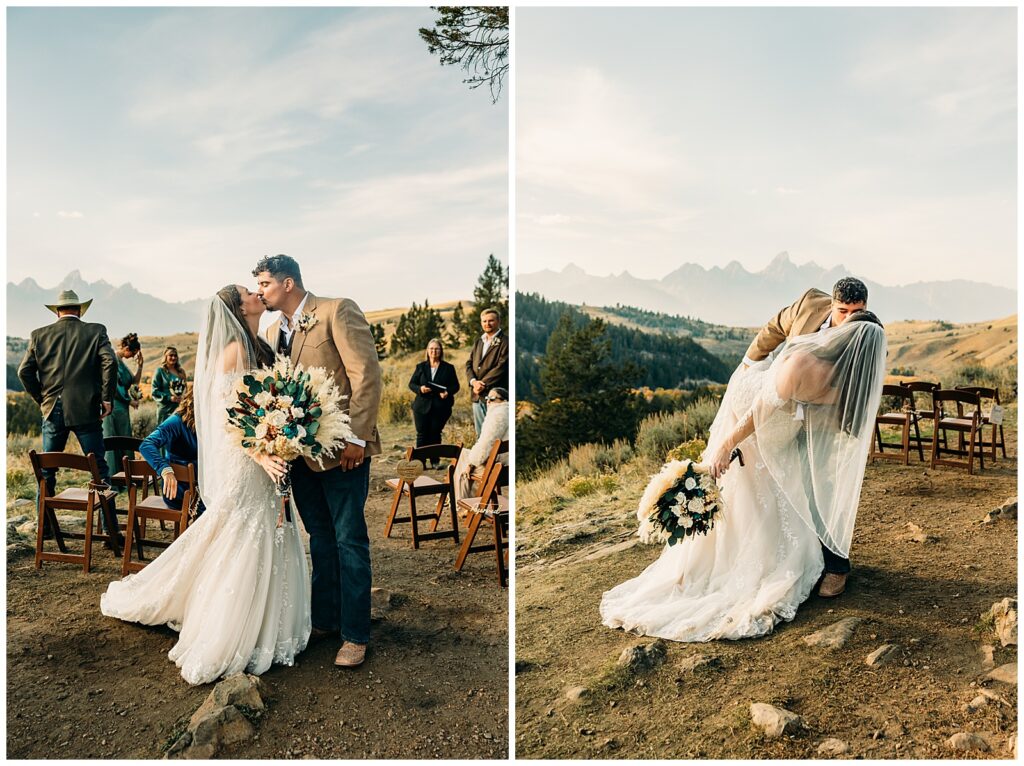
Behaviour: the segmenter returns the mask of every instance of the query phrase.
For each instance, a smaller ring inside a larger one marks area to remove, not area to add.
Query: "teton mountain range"
[[[908,319],[941,319],[954,322],[974,322],[1005,316],[1017,312],[1017,295],[1014,289],[964,280],[930,281],[898,286],[885,285],[841,266],[826,269],[812,262],[798,265],[783,251],[761,272],[749,272],[736,260],[724,267],[707,268],[687,262],[659,280],[637,278],[625,271],[617,275],[593,276],[572,263],[560,271],[547,270],[517,274],[516,290],[525,293],[537,293],[549,299],[594,306],[626,305],[734,326],[760,326],[812,286],[829,292],[836,280],[844,276],[858,276],[869,288],[869,306],[885,322]],[[1006,282],[1016,284],[1016,274]]]

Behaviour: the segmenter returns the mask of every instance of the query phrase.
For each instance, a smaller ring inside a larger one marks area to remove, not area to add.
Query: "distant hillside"
[[[731,374],[731,368],[699,345],[690,337],[643,331],[612,323],[606,329],[615,362],[633,361],[645,369],[636,386],[674,388],[701,381],[725,382]],[[518,399],[533,399],[539,386],[539,362],[546,350],[547,341],[562,315],[568,312],[580,326],[590,318],[578,308],[562,302],[548,301],[535,295],[517,293],[515,338],[516,352],[516,394]]]
[[[726,363],[732,369],[740,363],[750,342],[756,334],[758,328],[740,328],[712,324],[693,318],[650,311],[629,306],[616,305],[615,307],[600,307],[581,306],[580,310],[593,318],[600,318],[609,323],[647,332],[690,337],[705,349]]]
[[[1017,300],[1015,289],[961,280],[940,280],[897,286],[884,285],[844,266],[826,269],[812,262],[796,265],[786,253],[781,253],[761,272],[749,272],[736,260],[722,268],[686,263],[661,279],[640,279],[624,271],[619,275],[595,276],[572,264],[559,271],[545,270],[517,275],[519,291],[536,293],[548,299],[595,306],[627,305],[733,326],[760,326],[812,286],[828,292],[837,279],[843,276],[857,276],[864,280],[870,290],[869,305],[886,323],[908,319],[941,319],[957,322],[974,322],[1015,312]],[[1015,275],[1008,275],[1007,284],[1015,285]]]
[[[989,370],[1012,369],[1014,378],[1018,361],[1017,314],[1005,318],[986,322],[959,324],[943,322],[897,322],[886,326],[889,349],[887,364],[889,368],[910,371],[896,376],[901,378],[914,377],[947,383],[963,368],[975,366]]]

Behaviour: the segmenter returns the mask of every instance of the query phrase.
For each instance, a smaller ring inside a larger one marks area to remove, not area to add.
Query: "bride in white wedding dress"
[[[791,339],[778,357],[735,370],[712,426],[704,460],[713,476],[719,477],[724,506],[712,532],[665,547],[660,557],[638,576],[603,594],[600,610],[603,624],[640,634],[687,642],[747,638],[769,633],[780,620],[792,620],[800,604],[808,597],[823,571],[822,545],[847,557],[885,371],[886,344],[884,330],[872,313],[862,310],[838,327]],[[728,469],[730,452],[739,445],[746,465]]]
[[[223,288],[211,301],[199,336],[194,387],[195,415],[199,447],[198,481],[207,510],[168,548],[138,573],[110,584],[100,603],[103,615],[149,625],[166,624],[180,634],[169,654],[189,684],[204,684],[239,671],[262,674],[274,663],[292,665],[296,655],[306,647],[311,630],[309,581],[305,552],[294,520],[278,526],[280,502],[269,474],[279,474],[283,461],[263,456],[258,462],[246,454],[226,428],[226,413],[237,374],[273,362],[273,352],[256,334],[260,315],[266,309],[258,297],[240,285]]]

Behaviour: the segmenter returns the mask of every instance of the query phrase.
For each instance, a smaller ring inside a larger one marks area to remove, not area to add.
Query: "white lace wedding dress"
[[[662,555],[640,575],[604,593],[599,611],[605,625],[649,636],[687,642],[754,637],[769,633],[780,620],[791,620],[816,583],[825,566],[818,537],[779,490],[762,457],[757,432],[741,444],[745,467],[734,463],[720,482],[725,511],[709,535],[691,537],[664,549]],[[773,420],[771,449],[791,449],[803,421],[794,419],[795,407],[780,400],[774,392],[770,365],[767,361],[734,372],[711,430],[707,454],[711,453],[715,440],[731,432],[740,419],[748,416],[756,402],[791,412]]]
[[[296,523],[299,515],[291,508],[292,520],[277,528],[280,500],[268,475],[244,453],[226,429],[226,408],[232,397],[233,373],[221,371],[224,349],[234,335],[231,318],[212,305],[207,336],[200,335],[200,348],[207,342],[206,362],[197,358],[196,394],[197,428],[200,438],[199,483],[207,510],[169,547],[141,571],[110,584],[100,603],[103,615],[149,625],[166,624],[181,634],[168,656],[180,667],[182,677],[190,684],[203,684],[236,672],[264,673],[273,663],[289,665],[306,646],[311,631],[309,579],[305,553]],[[233,372],[253,366],[251,352],[238,361]]]
[[[687,642],[754,637],[770,632],[779,621],[792,619],[824,570],[822,544],[841,557],[849,555],[865,467],[886,370],[886,332],[873,316],[866,315],[812,335],[789,339],[777,357],[734,372],[711,430],[706,452],[714,461],[739,441],[746,465],[733,464],[721,481],[724,509],[709,535],[690,537],[664,549],[659,559],[638,576],[603,594],[600,610],[604,624],[642,634]]]

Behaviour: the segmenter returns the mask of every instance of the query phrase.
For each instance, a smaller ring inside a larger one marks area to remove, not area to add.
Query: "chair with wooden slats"
[[[979,440],[979,448],[983,452],[987,449],[991,449],[990,458],[995,463],[997,458],[997,447],[1001,448],[1002,456],[1005,460],[1007,456],[1003,426],[1000,418],[998,423],[993,421],[993,410],[997,407],[1001,408],[998,388],[975,386],[956,386],[956,390],[962,390],[978,394],[982,406]],[[984,440],[984,431],[986,426],[991,427],[991,437],[989,441]],[[991,403],[986,407],[986,401]]]
[[[177,481],[188,486],[183,497],[181,509],[169,508],[159,493],[149,494],[148,487],[155,485],[156,473],[147,461],[125,458],[123,467],[125,475],[130,482],[128,486],[129,500],[122,570],[122,576],[139,571],[146,566],[145,547],[167,548],[171,542],[146,538],[143,533],[146,519],[172,523],[173,540],[184,532],[189,522],[189,512],[197,498],[196,469],[194,464],[169,464]],[[132,561],[132,549],[133,543],[137,551],[138,561]]]
[[[459,501],[459,508],[467,512],[467,530],[461,547],[455,562],[455,571],[461,571],[469,553],[491,551],[495,553],[499,583],[503,587],[507,586],[508,576],[508,564],[507,555],[508,549],[509,505],[507,496],[499,493],[501,489],[509,484],[509,467],[496,462],[485,479],[482,493],[480,497],[464,498]],[[473,545],[480,526],[485,521],[493,525],[493,541],[487,544]]]
[[[104,541],[119,555],[117,511],[114,500],[116,495],[100,477],[95,454],[81,455],[62,452],[37,452],[31,449],[29,456],[38,484],[38,508],[35,568],[40,569],[44,561],[75,563],[82,564],[84,573],[90,572],[93,542]],[[43,469],[61,469],[79,472],[88,476],[88,486],[67,488],[52,495],[48,492]],[[85,512],[85,530],[81,533],[62,530],[56,514],[57,510]],[[109,535],[96,533],[92,527],[98,514],[102,514],[109,530],[113,530]],[[82,540],[84,545],[82,553],[71,552],[66,544],[67,539]],[[45,550],[44,541],[48,532],[53,536],[58,552]]]
[[[971,392],[958,390],[938,390],[933,393],[935,427],[932,440],[931,467],[942,465],[953,467],[967,467],[969,475],[974,473],[974,461],[976,452],[979,460],[979,470],[984,470],[984,454],[978,447],[981,418],[981,408],[979,395]],[[958,448],[949,447],[945,437],[947,431],[952,431],[960,437]],[[956,405],[956,415],[946,414],[945,407],[947,403]],[[965,458],[967,460],[959,460],[943,457],[943,453]],[[965,407],[970,408],[970,412],[965,412]]]
[[[421,542],[427,540],[452,538],[455,545],[459,544],[459,527],[456,512],[456,501],[454,479],[455,464],[463,449],[460,444],[446,445],[442,444],[408,448],[405,461],[419,461],[424,464],[428,460],[440,461],[447,460],[444,479],[440,481],[429,476],[421,474],[411,481],[398,477],[387,480],[386,484],[394,490],[393,498],[383,535],[389,538],[395,524],[410,524],[413,548],[418,549]],[[436,508],[431,512],[424,512],[417,509],[416,498],[437,496]],[[447,502],[452,526],[450,530],[438,530],[439,523]],[[409,512],[407,516],[398,516],[399,508],[403,497],[407,499]],[[419,532],[419,522],[433,521],[429,532]]]
[[[907,388],[897,385],[884,385],[882,393],[883,401],[892,404],[892,408],[875,417],[875,437],[876,445],[869,457],[873,459],[880,459],[900,461],[905,465],[909,464],[910,445],[913,431],[916,436],[919,458],[923,463],[924,457],[918,421],[914,412],[914,402],[913,393]],[[902,438],[900,443],[887,442],[883,440],[882,426],[894,426],[900,428]],[[896,453],[885,453],[885,447],[898,450]]]

